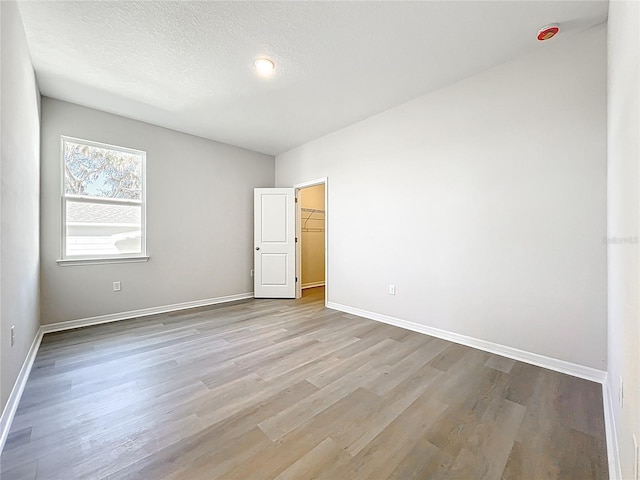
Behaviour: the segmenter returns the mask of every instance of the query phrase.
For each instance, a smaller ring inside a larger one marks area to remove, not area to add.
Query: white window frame
[[[57,262],[61,266],[74,265],[143,262],[148,260],[146,245],[146,152],[140,150],[92,141],[62,135],[60,143],[60,156],[61,178],[60,184],[61,192],[61,244],[60,258]],[[140,201],[121,199],[99,198],[74,195],[66,195],[65,189],[64,162],[65,142],[81,144],[99,148],[114,150],[142,156],[142,188]],[[137,254],[123,253],[98,256],[92,255],[80,255],[66,256],[67,233],[66,208],[67,200],[94,204],[111,205],[141,205],[141,252]]]

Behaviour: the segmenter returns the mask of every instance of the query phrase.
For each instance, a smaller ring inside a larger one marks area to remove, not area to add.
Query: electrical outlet
[[[389,286],[389,294],[391,295],[395,295],[396,293],[396,286],[392,284],[390,285]]]
[[[12,325],[10,331],[10,343],[12,347],[14,346],[15,342],[15,325]]]
[[[624,408],[624,387],[623,378],[624,377],[620,376],[619,381],[619,404],[620,408]]]
[[[251,269],[250,272],[250,276],[253,277],[254,277],[254,269]]]
[[[121,283],[120,281],[117,281],[113,282],[113,290],[114,292],[118,292],[121,291]]]

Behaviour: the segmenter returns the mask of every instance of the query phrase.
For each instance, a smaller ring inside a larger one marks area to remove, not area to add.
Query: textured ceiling
[[[27,1],[19,3],[41,92],[49,96],[265,153],[278,154],[421,95],[538,48],[549,48],[576,33],[606,20],[607,3],[599,1],[508,1],[279,2]],[[253,67],[254,59],[265,54],[276,62],[276,72],[270,80],[256,77]],[[549,22],[560,22],[563,28],[559,36],[545,44],[535,41],[537,29]]]

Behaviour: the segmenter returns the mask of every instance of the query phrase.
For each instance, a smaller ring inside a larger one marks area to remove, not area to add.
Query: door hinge
[[[295,243],[297,243],[298,242],[298,238],[296,237],[295,239]]]
[[[298,203],[298,199],[299,198],[295,197],[295,203]]]
[[[297,284],[298,280],[298,277],[295,277],[295,281]]]

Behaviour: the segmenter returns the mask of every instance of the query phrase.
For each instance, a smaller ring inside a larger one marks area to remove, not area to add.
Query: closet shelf
[[[325,210],[308,208],[301,208],[302,216],[304,221],[302,225],[301,232],[324,232]],[[317,222],[322,222],[320,226]],[[309,225],[308,224],[309,222],[313,222]]]

